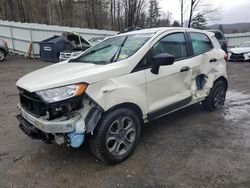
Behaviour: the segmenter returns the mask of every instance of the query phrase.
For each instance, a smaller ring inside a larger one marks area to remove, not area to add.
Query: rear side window
[[[193,50],[194,55],[199,55],[206,52],[211,51],[209,50],[213,49],[213,46],[210,40],[207,36],[208,35],[202,34],[204,33],[199,33],[191,32],[190,34]]]
[[[218,47],[216,48],[221,48],[220,44],[219,43],[219,42],[215,36],[212,36],[211,38],[213,42],[214,46]]]
[[[175,56],[176,59],[182,59],[187,57],[187,51],[186,42],[185,40],[184,33],[174,33],[166,36],[159,40],[153,47],[153,55],[155,55],[163,53],[168,53]]]

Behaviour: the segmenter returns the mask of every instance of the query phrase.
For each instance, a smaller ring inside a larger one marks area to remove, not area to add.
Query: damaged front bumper
[[[31,138],[40,140],[46,143],[56,143],[60,145],[62,144],[66,144],[73,147],[80,147],[84,141],[85,134],[89,133],[93,133],[94,129],[101,117],[102,113],[102,109],[97,107],[86,100],[83,103],[83,108],[80,109],[72,113],[70,117],[66,116],[62,116],[55,119],[51,120],[46,119],[46,117],[36,117],[30,113],[20,104],[17,105],[20,113],[17,117],[20,123],[19,128],[20,126],[21,130]]]
[[[27,112],[26,110],[22,108],[20,104],[17,105],[17,106],[20,112],[20,115],[31,124],[37,128],[38,129],[46,133],[53,133],[51,134],[60,133],[68,133],[74,131],[76,122],[81,118],[81,114],[78,113],[74,115],[71,119],[67,119],[63,120],[64,119],[60,118],[53,120],[50,121],[35,117]]]

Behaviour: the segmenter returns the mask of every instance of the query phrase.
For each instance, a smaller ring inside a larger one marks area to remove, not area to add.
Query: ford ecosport
[[[115,164],[127,159],[138,143],[143,123],[150,121],[195,103],[203,102],[204,108],[211,111],[221,109],[224,103],[228,85],[226,71],[227,56],[220,46],[213,33],[199,30],[183,28],[150,28],[122,34],[107,39],[88,49],[79,57],[46,67],[28,74],[20,79],[17,84],[20,94],[20,103],[18,103],[20,127],[26,134],[32,138],[41,140],[46,143],[64,144],[73,147],[80,147],[85,141],[87,137],[92,153],[98,158],[110,164]]]

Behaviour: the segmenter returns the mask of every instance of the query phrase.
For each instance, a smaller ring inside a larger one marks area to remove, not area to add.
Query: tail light
[[[228,62],[228,54],[225,53],[224,58],[225,61]]]

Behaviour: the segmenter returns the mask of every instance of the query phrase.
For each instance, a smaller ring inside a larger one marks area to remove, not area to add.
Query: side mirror
[[[172,65],[174,63],[175,59],[176,58],[172,55],[167,53],[163,53],[161,54],[155,55],[153,58],[153,65],[151,71],[154,74],[158,74],[159,72],[160,65],[161,66],[168,65]]]

